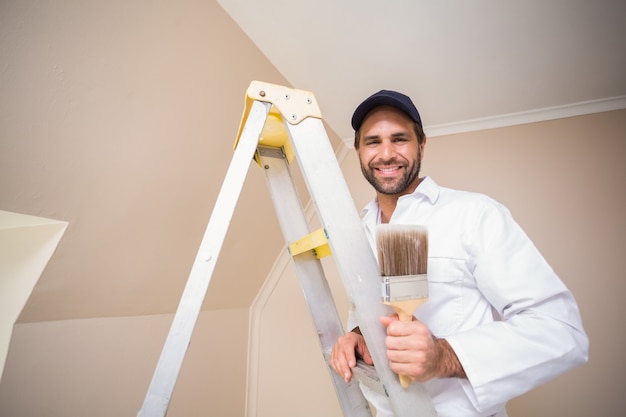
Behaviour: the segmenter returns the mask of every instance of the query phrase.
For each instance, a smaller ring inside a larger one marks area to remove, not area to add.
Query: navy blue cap
[[[359,130],[363,121],[369,112],[373,110],[374,108],[385,105],[394,107],[404,112],[414,121],[422,127],[421,119],[418,111],[410,98],[410,97],[398,92],[389,90],[381,90],[364,100],[355,110],[351,122],[352,126],[355,131]]]

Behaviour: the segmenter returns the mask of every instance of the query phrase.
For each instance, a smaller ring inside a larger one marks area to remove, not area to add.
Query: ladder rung
[[[331,255],[331,251],[328,242],[326,233],[324,229],[322,228],[315,231],[292,243],[288,247],[291,256],[295,256],[308,251],[313,250],[317,259],[319,259]]]
[[[388,394],[377,373],[374,366],[365,364],[362,360],[358,359],[356,366],[352,370],[354,379],[360,382],[374,390],[383,395],[388,396]]]
[[[362,359],[357,359],[356,366],[352,370],[353,377],[351,381],[359,382],[367,386],[380,394],[388,397],[389,395],[374,366],[366,364]],[[324,354],[327,364],[329,360],[330,353]]]

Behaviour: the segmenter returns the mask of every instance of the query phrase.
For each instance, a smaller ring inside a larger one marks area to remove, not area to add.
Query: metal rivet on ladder
[[[259,94],[261,97],[265,97],[266,94],[265,91],[264,92],[263,90],[259,92]]]

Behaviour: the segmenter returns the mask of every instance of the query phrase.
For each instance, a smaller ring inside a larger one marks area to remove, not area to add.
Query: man
[[[355,145],[363,174],[376,191],[376,198],[362,210],[363,223],[374,251],[376,224],[385,223],[426,225],[429,231],[429,256],[428,263],[429,301],[419,308],[413,322],[400,322],[396,316],[382,317],[381,322],[387,329],[386,345],[390,368],[395,372],[424,383],[440,417],[506,416],[506,401],[586,361],[588,357],[588,339],[583,329],[578,308],[573,297],[505,207],[487,196],[440,187],[429,177],[418,177],[426,143],[420,115],[410,98],[398,92],[383,90],[367,98],[354,112],[352,123],[355,133]],[[349,326],[352,330],[338,340],[333,348],[330,361],[335,372],[350,381],[357,357],[372,365],[368,349],[351,314]],[[377,409],[377,417],[392,415],[387,399],[362,385],[366,397]]]

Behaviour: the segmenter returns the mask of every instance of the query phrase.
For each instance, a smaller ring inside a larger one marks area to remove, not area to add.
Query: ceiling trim
[[[527,111],[500,115],[446,124],[427,126],[424,129],[429,137],[441,136],[446,135],[511,126],[590,114],[616,110],[626,109],[626,96],[617,96],[608,98],[581,102],[565,105],[532,110]]]

